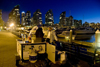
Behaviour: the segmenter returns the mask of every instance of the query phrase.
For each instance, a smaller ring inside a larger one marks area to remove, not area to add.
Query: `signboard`
[[[33,50],[40,51],[37,53],[45,53],[45,44],[41,44],[39,45],[23,45],[23,59],[25,60],[29,60],[29,54],[31,54],[32,50],[33,47],[35,49]]]

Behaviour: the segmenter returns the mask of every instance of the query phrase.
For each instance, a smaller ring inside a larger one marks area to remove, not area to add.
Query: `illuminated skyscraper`
[[[16,5],[11,11],[9,14],[9,21],[8,19],[9,24],[11,23],[15,23],[13,24],[16,25],[16,26],[20,24],[20,15],[19,10],[20,12],[19,7],[19,5]]]
[[[0,10],[0,28],[4,25],[4,21],[2,19],[2,10]]]
[[[39,9],[37,10],[35,10],[37,11],[33,13],[33,23],[31,24],[36,25],[41,25],[42,23],[42,14]]]
[[[0,19],[2,19],[2,10],[0,10]]]
[[[65,11],[61,13],[60,16],[60,20],[59,25],[66,25],[66,12]]]
[[[72,16],[68,16],[70,17],[66,17],[66,25],[69,26],[73,26],[74,25],[74,21]]]
[[[49,25],[53,25],[54,23],[53,15],[52,10],[49,10],[45,15],[45,24]]]
[[[26,26],[30,26],[31,24],[31,12],[29,11],[26,12],[25,20],[25,24]]]
[[[24,27],[25,23],[25,12],[24,11],[20,14],[22,15],[21,19],[21,23]]]
[[[71,16],[69,16],[69,26],[73,26],[74,20],[73,22],[73,17]]]

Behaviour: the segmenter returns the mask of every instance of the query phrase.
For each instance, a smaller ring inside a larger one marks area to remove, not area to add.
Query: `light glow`
[[[13,22],[11,25],[10,23],[10,27],[14,26]]]
[[[21,29],[24,30],[23,26]]]

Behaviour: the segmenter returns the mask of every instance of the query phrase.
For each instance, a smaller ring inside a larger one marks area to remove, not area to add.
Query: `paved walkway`
[[[17,51],[16,50],[16,39],[18,39],[18,37],[9,32],[5,31],[0,31],[0,67],[16,67],[15,62],[15,55]]]

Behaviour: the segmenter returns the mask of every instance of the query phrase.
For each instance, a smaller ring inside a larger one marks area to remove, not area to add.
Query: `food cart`
[[[67,59],[65,58],[65,52],[63,51],[56,50],[56,46],[55,45],[52,45],[48,43],[47,45],[45,42],[38,42],[38,43],[26,43],[24,41],[17,39],[17,56],[16,56],[16,65],[19,65],[19,61],[25,62],[24,61],[29,61],[35,63],[35,61],[37,61],[37,59],[36,56],[37,54],[36,53],[32,55],[31,55],[31,52],[32,52],[31,48],[33,48],[34,47],[34,50],[35,50],[40,52],[38,52],[40,54],[42,53],[42,54],[45,54],[44,56],[46,56],[44,58],[46,58],[49,59],[51,62],[54,63],[55,65],[56,61],[60,60],[60,63],[62,63],[63,60]],[[32,56],[33,58],[30,58]],[[18,58],[18,57],[20,57]],[[57,60],[57,59],[59,59]],[[34,51],[33,51],[34,52]],[[31,56],[30,55],[31,55]]]
[[[22,60],[22,62],[26,60],[29,60],[29,57],[32,51],[31,47],[32,48],[35,48],[33,49],[39,51],[39,53],[44,53],[45,55],[46,51],[46,44],[47,43],[43,42],[38,43],[40,42],[36,43],[25,43],[24,41],[17,39],[17,51],[16,62],[18,65],[18,61]],[[38,50],[43,49],[40,51]],[[41,47],[41,48],[40,49],[40,47]],[[19,58],[18,59],[18,57],[19,57]]]

